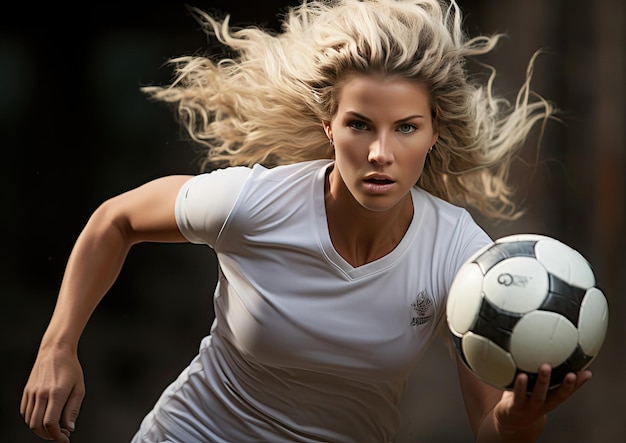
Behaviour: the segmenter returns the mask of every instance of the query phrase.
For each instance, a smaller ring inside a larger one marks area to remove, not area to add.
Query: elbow
[[[138,242],[131,225],[130,220],[116,203],[115,197],[102,203],[92,214],[86,226],[86,230],[110,241],[119,242],[129,248],[134,244]]]

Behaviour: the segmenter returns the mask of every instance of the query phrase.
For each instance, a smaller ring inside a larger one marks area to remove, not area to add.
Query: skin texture
[[[429,151],[437,139],[436,123],[432,121],[429,95],[423,85],[396,78],[382,78],[378,76],[354,76],[342,83],[337,114],[329,121],[322,123],[329,138],[334,143],[336,159],[335,166],[328,175],[325,191],[328,224],[334,247],[352,266],[359,266],[384,256],[396,247],[410,223],[413,212],[410,190],[421,174]],[[38,354],[23,394],[20,411],[27,425],[43,439],[69,443],[85,393],[83,374],[77,353],[79,339],[91,314],[118,276],[129,249],[139,242],[186,242],[175,222],[174,203],[179,190],[189,176],[171,176],[158,179],[106,201],[95,211],[77,240],[67,264],[54,313],[42,340]],[[472,429],[478,442],[534,442],[543,429],[547,413],[567,399],[591,377],[590,371],[567,375],[559,388],[548,390],[550,367],[544,364],[532,395],[526,395],[527,378],[522,374],[517,378],[514,391],[501,392],[479,380],[458,361],[459,380]]]

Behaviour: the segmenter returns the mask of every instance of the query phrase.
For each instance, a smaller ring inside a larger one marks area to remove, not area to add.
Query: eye
[[[364,131],[368,129],[368,125],[365,122],[357,120],[353,120],[348,123],[348,126],[353,129],[359,131]]]
[[[416,127],[414,125],[405,123],[398,126],[398,131],[401,133],[405,134],[409,134],[415,131],[416,129]]]

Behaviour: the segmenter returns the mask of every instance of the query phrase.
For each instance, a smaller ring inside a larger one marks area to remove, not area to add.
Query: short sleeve
[[[177,197],[175,207],[175,215],[178,228],[186,239],[192,243],[207,244],[213,248],[225,223],[251,171],[248,167],[239,166],[215,170],[211,172],[198,175],[193,177],[182,186]]]
[[[467,210],[463,210],[459,219],[452,247],[453,253],[448,256],[452,259],[449,263],[447,276],[448,288],[458,271],[462,265],[486,245],[493,241],[490,237],[474,220]]]
[[[464,236],[463,247],[460,253],[460,261],[459,266],[472,257],[480,250],[492,242],[491,237],[478,225],[467,211],[464,211],[463,222],[464,230],[463,228]]]

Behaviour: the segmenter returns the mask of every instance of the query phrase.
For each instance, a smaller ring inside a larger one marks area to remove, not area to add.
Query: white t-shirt
[[[210,335],[203,340],[197,357],[164,392],[132,442],[316,442],[388,442],[395,436],[399,423],[398,406],[410,374],[445,318],[445,299],[454,275],[462,263],[490,240],[465,209],[456,207],[416,187],[411,190],[415,215],[403,239],[390,254],[355,269],[334,250],[327,227],[324,198],[325,173],[332,160],[320,160],[266,169],[262,166],[225,168],[191,178],[182,188],[176,203],[176,217],[180,230],[190,242],[210,245],[218,256],[220,276],[215,292],[215,318]]]

